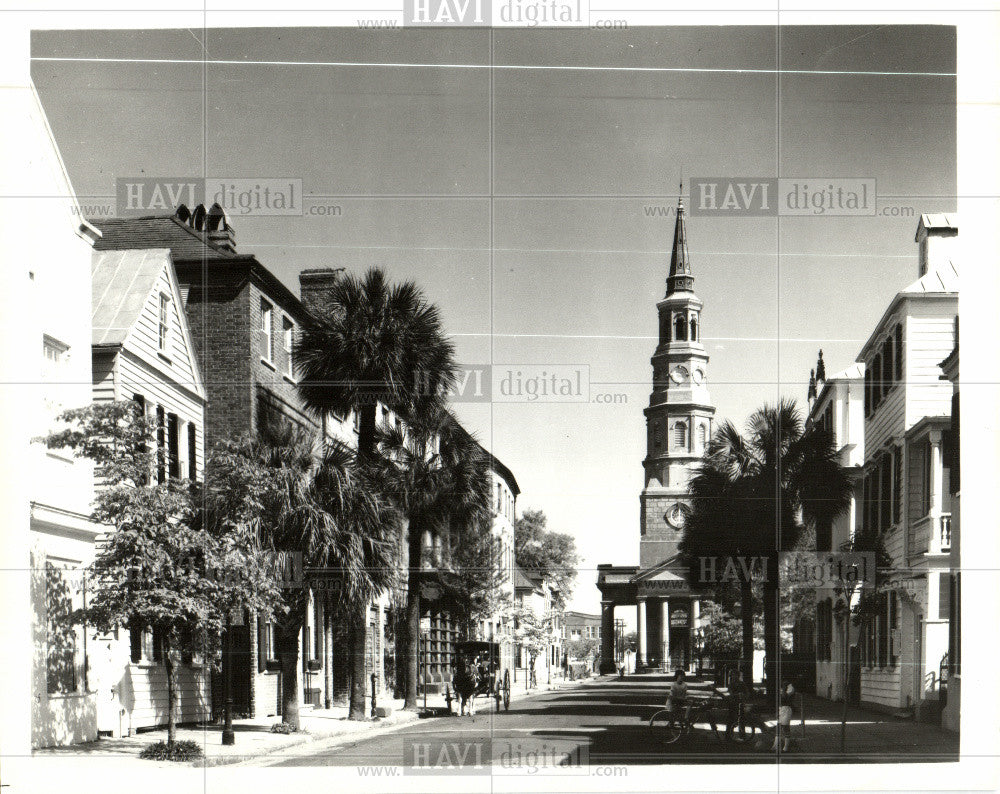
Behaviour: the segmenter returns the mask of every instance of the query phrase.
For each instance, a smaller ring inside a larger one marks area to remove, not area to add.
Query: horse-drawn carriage
[[[479,695],[494,698],[498,713],[502,702],[505,710],[509,710],[510,700],[510,670],[502,668],[500,648],[499,643],[480,641],[466,641],[456,643],[453,685],[460,702],[460,714],[464,713],[466,703],[470,705],[470,713],[474,715],[474,698]]]

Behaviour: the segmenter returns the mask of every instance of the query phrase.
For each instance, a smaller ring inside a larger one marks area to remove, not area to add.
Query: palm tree
[[[406,538],[408,576],[407,581],[404,630],[400,636],[404,668],[404,708],[417,708],[419,622],[422,613],[421,584],[426,574],[425,563],[436,569],[449,562],[444,559],[425,560],[426,540],[440,538],[442,550],[462,541],[466,532],[489,532],[490,484],[488,459],[482,448],[448,411],[439,406],[418,411],[405,430],[383,427],[379,435],[378,479],[400,517],[401,536]]]
[[[841,467],[830,434],[815,427],[804,429],[801,415],[792,400],[781,399],[776,406],[765,406],[750,416],[745,437],[728,421],[712,437],[705,460],[691,482],[692,509],[680,546],[694,583],[703,585],[701,558],[716,557],[716,571],[734,571],[740,588],[743,623],[743,665],[752,660],[752,583],[761,578],[764,613],[765,669],[769,695],[776,693],[776,669],[779,641],[778,590],[779,553],[793,549],[805,525],[826,526],[848,509],[853,485]]]
[[[363,467],[370,467],[377,457],[376,426],[377,403],[381,403],[413,422],[420,410],[434,404],[455,381],[454,348],[443,332],[438,310],[411,281],[390,285],[381,269],[370,269],[362,278],[347,274],[332,286],[312,321],[306,323],[298,343],[296,356],[300,393],[308,406],[318,412],[356,413],[358,417],[358,457]],[[352,641],[351,719],[364,719],[365,673],[365,652],[367,609],[359,606]]]
[[[337,587],[341,603],[354,607],[360,602],[366,610],[372,593],[383,588],[394,570],[393,544],[380,532],[383,523],[377,500],[355,470],[352,452],[341,445],[329,445],[322,456],[316,454],[313,435],[285,421],[263,422],[256,437],[222,445],[213,457],[210,472],[213,496],[212,513],[244,516],[243,530],[261,547],[273,553],[277,568],[285,567],[293,554],[301,559],[301,571],[332,570],[334,575],[323,584]],[[284,579],[279,606],[274,613],[277,651],[281,667],[282,720],[296,731],[300,727],[298,694],[299,640],[305,620],[312,578],[307,575],[300,581]]]

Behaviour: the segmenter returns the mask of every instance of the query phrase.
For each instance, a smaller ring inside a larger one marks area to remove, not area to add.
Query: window
[[[930,443],[927,442],[922,445],[922,472],[921,495],[921,516],[926,515],[930,512],[931,502],[931,474],[932,448]]]
[[[872,411],[876,410],[880,404],[883,392],[881,380],[882,370],[882,359],[881,354],[877,354],[874,359],[872,365],[872,375],[873,379],[872,392]]]
[[[179,479],[181,475],[180,466],[180,437],[179,420],[176,414],[171,413],[167,415],[168,422],[167,429],[169,476],[173,479]]]
[[[188,423],[188,477],[192,480],[197,479],[198,472],[197,465],[197,431],[196,426],[192,423]]]
[[[707,429],[706,425],[702,424],[698,428],[698,443],[700,448],[703,449],[707,446]]]
[[[687,447],[687,427],[685,422],[677,422],[674,427],[674,443],[676,448],[682,449]]]
[[[61,372],[67,360],[68,346],[61,343],[51,337],[43,335],[43,356],[42,379],[49,382],[61,380]]]
[[[654,421],[652,428],[653,441],[653,445],[655,449],[659,449],[661,445],[660,432],[660,424],[658,421]]]
[[[162,485],[166,480],[166,416],[163,406],[157,406],[156,411],[156,447],[157,453],[156,457],[157,477],[157,482]]]
[[[690,341],[697,341],[697,318],[692,317],[689,324],[690,326]]]
[[[862,649],[864,666],[871,668],[895,667],[898,662],[898,597],[895,591],[880,593],[876,598],[875,613],[866,619],[861,645]]]
[[[86,690],[85,665],[80,639],[81,630],[73,620],[74,609],[80,606],[80,587],[73,582],[73,570],[45,561],[46,648],[46,684],[48,694],[68,694]]]
[[[258,672],[265,672],[269,665],[276,662],[276,642],[275,627],[273,622],[266,621],[261,616],[258,620]]]
[[[685,341],[687,338],[687,327],[685,319],[683,315],[677,315],[674,324],[674,341]]]
[[[293,340],[294,326],[288,318],[283,318],[283,339],[285,355],[285,374],[289,377],[293,377],[294,370],[293,365]]]
[[[883,345],[882,392],[884,394],[888,392],[893,383],[894,370],[893,365],[893,341],[891,337],[887,337]]]
[[[825,599],[817,604],[816,615],[816,659],[821,660],[831,660],[831,655],[833,611],[830,599]]]
[[[169,317],[170,299],[165,293],[161,293],[159,297],[158,330],[158,345],[160,353],[164,353],[168,350],[169,336]]]
[[[260,331],[262,335],[263,347],[263,352],[262,357],[268,362],[273,361],[273,341],[272,337],[273,329],[273,308],[270,303],[262,299],[261,302],[261,324]]]
[[[134,394],[133,399],[138,409],[138,417],[144,420],[147,416],[146,409],[146,404],[144,396],[140,394]],[[148,471],[146,475],[141,477],[137,485],[148,485],[149,481]],[[144,456],[148,453],[148,449],[145,444],[143,444],[140,451]]]
[[[892,484],[893,461],[891,453],[882,454],[879,465],[880,477],[879,527],[881,531],[887,530],[891,524]]]

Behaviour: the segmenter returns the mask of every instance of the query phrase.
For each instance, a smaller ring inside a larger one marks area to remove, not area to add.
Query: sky
[[[571,608],[598,612],[597,563],[636,564],[650,366],[674,226],[673,209],[681,177],[865,177],[877,180],[878,215],[862,217],[689,217],[688,236],[696,292],[703,301],[702,334],[709,355],[708,380],[717,418],[742,423],[756,407],[786,395],[804,404],[809,373],[822,347],[829,374],[850,365],[894,294],[918,277],[914,236],[919,213],[956,210],[955,30],[942,26],[633,28],[615,31],[482,29],[366,31],[351,29],[38,31],[31,48],[35,59],[31,72],[81,205],[113,202],[116,177],[225,175],[233,177],[302,179],[307,215],[286,217],[232,216],[239,251],[253,254],[296,292],[298,271],[313,267],[384,268],[393,280],[414,279],[439,306],[462,363],[517,367],[588,367],[591,397],[611,394],[610,402],[459,403],[459,417],[514,473],[522,490],[517,509],[542,509],[552,529],[573,534],[584,558]],[[340,207],[338,215],[307,214],[319,205]]]

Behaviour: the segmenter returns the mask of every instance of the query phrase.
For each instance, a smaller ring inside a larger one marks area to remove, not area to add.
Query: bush
[[[203,757],[202,747],[197,742],[189,740],[182,740],[173,742],[159,741],[144,748],[140,754],[140,758],[148,760],[164,760],[181,762],[194,760]]]
[[[269,732],[281,734],[292,734],[296,729],[288,723],[275,723],[271,727]]]

